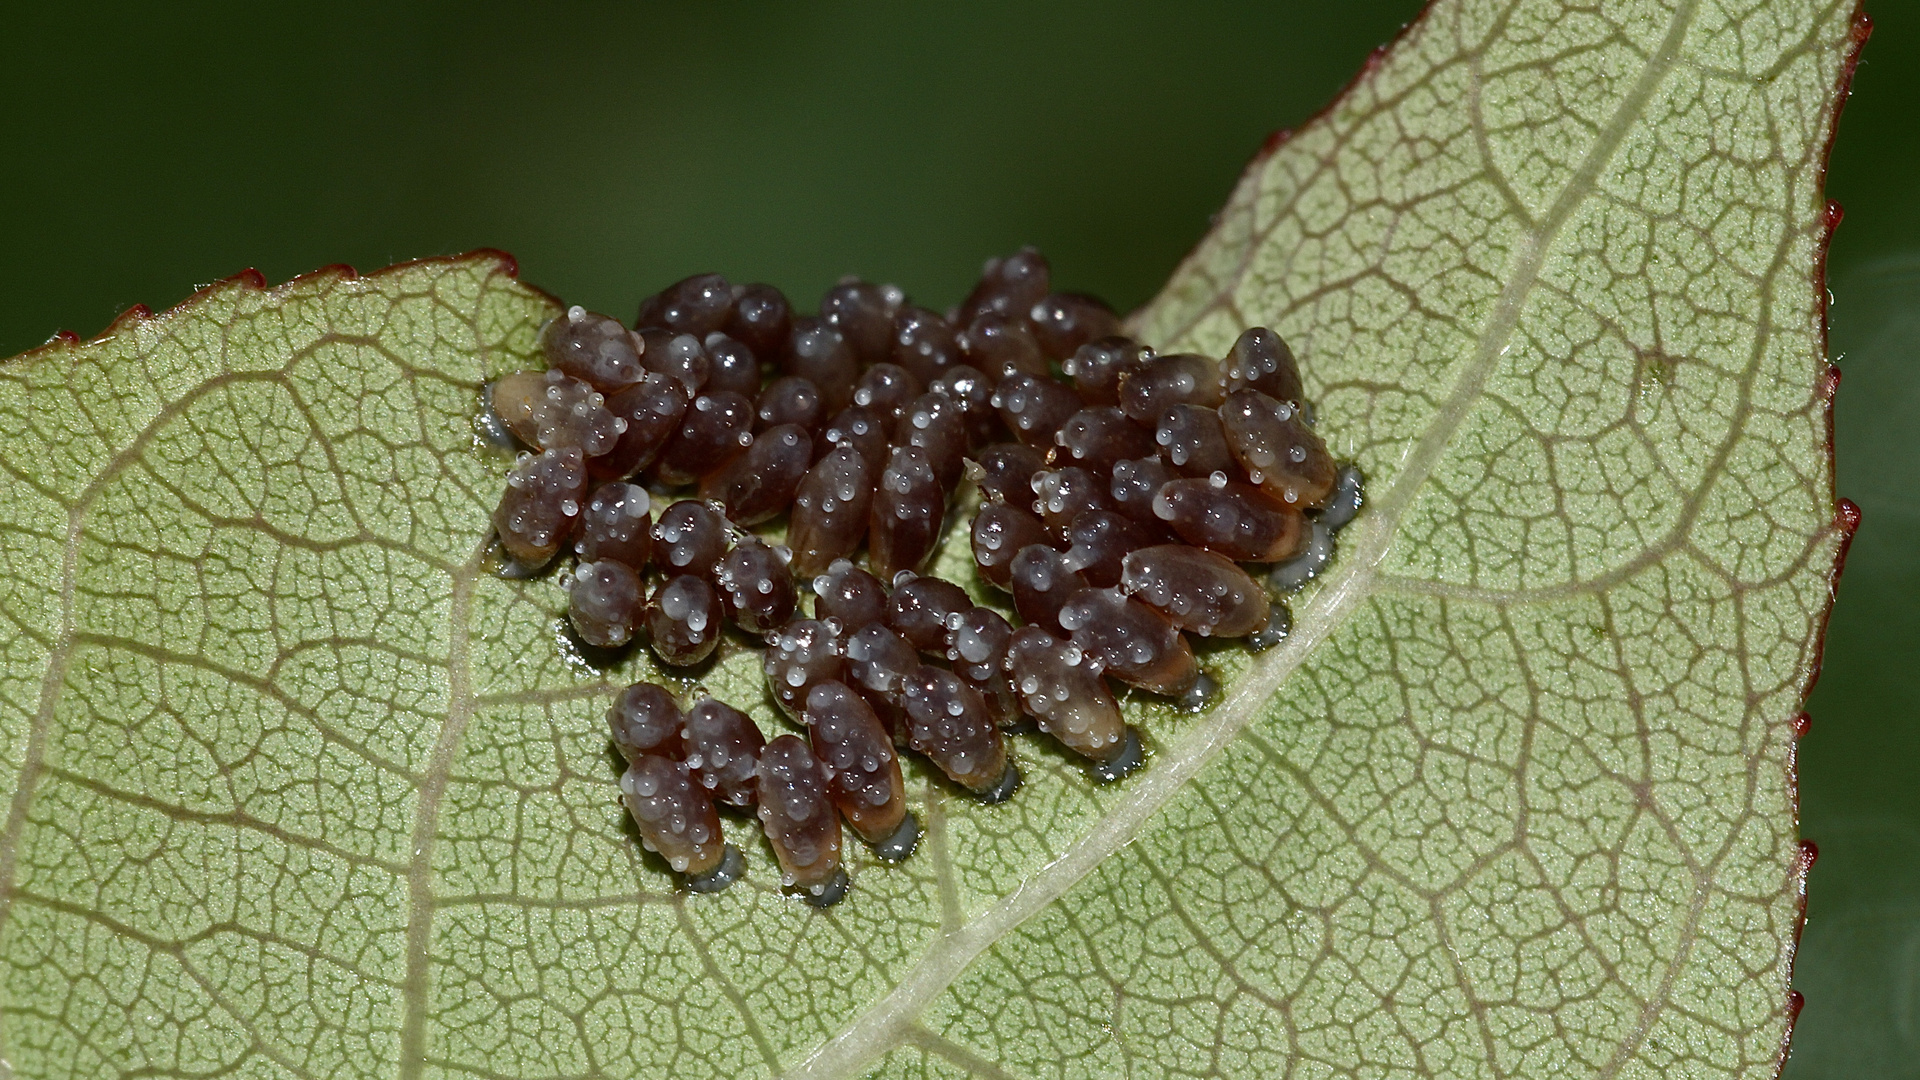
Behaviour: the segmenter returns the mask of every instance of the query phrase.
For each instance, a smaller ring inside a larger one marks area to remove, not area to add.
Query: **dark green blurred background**
[[[34,346],[62,327],[91,335],[130,304],[168,307],[200,284],[254,265],[275,281],[335,261],[371,269],[399,259],[493,245],[516,253],[525,278],[575,302],[628,314],[642,292],[699,269],[776,282],[807,303],[847,271],[897,282],[936,308],[956,300],[984,257],[1035,242],[1052,258],[1058,280],[1130,307],[1144,300],[1199,235],[1265,134],[1309,117],[1418,7],[1418,0],[1080,5],[680,4],[219,6],[16,10],[0,35],[0,356]],[[1920,185],[1920,0],[1883,0],[1833,159],[1830,191],[1848,210],[1831,255],[1833,347],[1846,373],[1838,404],[1840,490],[1864,507],[1801,760],[1804,831],[1821,845],[1796,983],[1807,996],[1789,1078],[1920,1077],[1920,729],[1916,729],[1920,507],[1912,482],[1920,461]]]

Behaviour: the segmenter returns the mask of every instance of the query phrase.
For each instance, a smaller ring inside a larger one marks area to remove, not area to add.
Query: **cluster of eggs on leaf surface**
[[[1160,353],[1121,334],[1113,310],[1092,297],[1053,291],[1047,261],[1029,249],[989,262],[968,298],[945,314],[916,306],[897,287],[847,279],[827,292],[814,315],[797,312],[779,289],[697,274],[646,299],[633,326],[575,306],[541,328],[547,370],[511,373],[489,385],[482,427],[523,446],[493,517],[507,576],[531,577],[572,549],[564,581],[571,633],[598,650],[647,646],[661,665],[696,675],[729,640],[759,647],[770,698],[801,731],[768,738],[746,713],[701,691],[689,705],[655,683],[630,685],[606,714],[612,739],[628,763],[619,790],[642,840],[697,892],[726,888],[746,867],[723,833],[721,809],[750,815],[775,853],[784,887],[822,907],[847,895],[843,825],[886,862],[908,857],[920,832],[904,796],[905,751],[984,803],[1009,799],[1022,783],[1009,738],[1036,729],[1082,760],[1096,780],[1116,780],[1144,763],[1143,742],[1123,717],[1113,684],[1202,708],[1215,688],[1188,636],[1271,644],[1285,634],[1286,612],[1272,597],[1318,574],[1362,500],[1358,471],[1337,465],[1314,428],[1292,352],[1269,328],[1248,329],[1225,358]],[[964,584],[924,574],[968,485],[975,489],[969,535],[978,581],[1006,595],[1001,605],[978,605]]]

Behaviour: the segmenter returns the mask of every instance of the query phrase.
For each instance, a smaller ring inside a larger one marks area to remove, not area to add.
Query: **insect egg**
[[[964,364],[958,364],[948,368],[928,384],[928,391],[945,396],[959,405],[970,445],[981,445],[993,441],[1000,433],[1000,420],[992,401],[993,385],[981,371]]]
[[[842,443],[823,456],[802,478],[793,497],[787,540],[793,552],[793,571],[799,575],[817,574],[855,553],[866,536],[870,521],[874,474],[864,457],[851,445]]]
[[[1047,377],[1049,364],[1025,318],[988,311],[973,318],[956,338],[967,365],[979,370],[991,380],[997,383],[1019,375]]]
[[[852,632],[844,643],[847,669],[853,683],[864,691],[869,700],[890,726],[895,726],[904,703],[905,682],[920,666],[920,660],[913,647],[883,623],[873,623]]]
[[[1033,490],[1031,484],[1032,477],[1045,468],[1045,460],[1040,450],[1020,443],[997,443],[986,446],[974,456],[975,470],[973,478],[986,501],[1005,501],[1025,505],[1031,498]]]
[[[648,370],[677,380],[689,397],[701,392],[707,383],[711,368],[711,362],[699,337],[689,333],[674,333],[668,330],[650,329],[640,333],[646,347],[641,360]]]
[[[795,319],[789,345],[780,363],[784,373],[809,379],[820,390],[826,410],[836,412],[851,403],[853,386],[858,377],[859,365],[854,353],[839,331],[817,319]]]
[[[918,448],[923,451],[943,491],[953,491],[962,474],[968,445],[966,428],[959,405],[942,393],[930,392],[917,397],[904,408],[894,427],[893,445]]]
[[[577,523],[581,501],[586,497],[587,475],[584,456],[578,447],[565,447],[523,457],[509,472],[506,488],[492,520],[502,544],[512,558],[523,567],[536,569],[550,561]]]
[[[1054,637],[1038,626],[1024,626],[1011,635],[1003,663],[1025,711],[1036,719],[1040,727],[1063,745],[1098,765],[1097,774],[1104,779],[1115,779],[1139,764],[1139,741],[1122,718],[1119,707],[1102,678],[1100,665],[1076,646]]]
[[[1063,468],[1043,471],[1035,475],[1030,483],[1036,496],[1032,507],[1053,534],[1063,539],[1072,521],[1085,510],[1113,508],[1110,496],[1111,481],[1077,465]]]
[[[540,344],[550,367],[589,384],[603,393],[611,393],[638,382],[644,373],[641,358],[643,346],[637,337],[616,319],[576,306],[542,326]]]
[[[673,697],[662,687],[652,683],[637,682],[624,689],[606,713],[606,720],[616,747],[629,762],[644,754],[676,758],[682,757],[681,736],[683,715]]]
[[[1305,423],[1298,408],[1290,403],[1278,401],[1256,390],[1241,390],[1229,396],[1219,412],[1228,446],[1254,482],[1275,501],[1302,509],[1320,504],[1333,490],[1337,469],[1318,436]]]
[[[1046,545],[1032,544],[1020,549],[1009,565],[1009,577],[1016,610],[1025,622],[1050,629],[1060,629],[1059,613],[1069,599],[1088,588],[1088,583],[1064,554]]]
[[[1014,630],[1004,618],[990,608],[975,607],[949,618],[946,656],[955,675],[978,692],[995,722],[1004,731],[1012,733],[1022,726],[1024,718],[1008,672],[1004,666],[1007,648]]]
[[[1006,424],[1021,442],[1045,450],[1054,445],[1056,434],[1083,406],[1079,398],[1069,389],[1047,377],[1022,372],[1003,379],[993,393],[992,401]]]
[[[832,563],[827,571],[813,580],[816,618],[836,618],[842,625],[855,630],[886,621],[889,599],[883,584],[870,573],[853,565],[849,560],[842,558]]]
[[[1180,696],[1192,688],[1200,673],[1196,658],[1180,632],[1165,615],[1115,589],[1086,589],[1074,595],[1063,606],[1058,617],[1059,625],[1069,633],[1074,644],[1101,663],[1106,673],[1128,684],[1165,695]]]
[[[719,470],[738,456],[751,444],[752,405],[743,395],[722,392],[701,395],[693,400],[678,431],[668,440],[655,464],[656,477],[662,484],[679,485],[690,483],[702,476]]]
[[[883,414],[897,418],[910,402],[919,395],[924,385],[922,380],[910,371],[895,363],[876,363],[862,374],[854,390],[853,403],[873,409]]]
[[[1083,344],[1063,363],[1063,367],[1083,401],[1090,405],[1117,406],[1120,402],[1120,383],[1126,376],[1144,367],[1155,355],[1152,349],[1124,337],[1110,337]]]
[[[928,576],[903,575],[895,583],[889,602],[886,621],[888,626],[920,652],[944,656],[950,621],[971,610],[974,605],[964,589],[946,580]]]
[[[674,502],[663,511],[651,530],[653,563],[661,573],[672,575],[685,574],[708,575],[729,547],[729,531],[726,519],[708,504],[697,500],[685,499]]]
[[[607,402],[608,411],[625,426],[611,451],[588,462],[593,474],[599,478],[624,478],[650,465],[670,439],[677,433],[688,409],[689,400],[682,385],[669,377],[648,371],[638,383],[615,393]]]
[[[1055,436],[1055,442],[1065,453],[1062,463],[1081,466],[1098,475],[1108,475],[1120,460],[1149,456],[1155,452],[1155,438],[1133,422],[1120,410],[1111,406],[1090,406],[1081,409],[1067,419]],[[1221,448],[1224,457],[1224,443]]]
[[[1216,362],[1196,354],[1162,354],[1126,374],[1122,380],[1120,392],[1120,407],[1130,418],[1147,427],[1153,427],[1170,407],[1181,403],[1209,407],[1218,406],[1224,398],[1223,376]]]
[[[1234,561],[1273,562],[1289,558],[1299,550],[1307,529],[1299,510],[1273,502],[1259,489],[1216,473],[1214,479],[1185,478],[1164,483],[1152,501],[1155,515],[1191,544],[1214,551]]]
[[[760,730],[746,714],[704,693],[687,712],[680,732],[682,754],[696,783],[721,804],[739,807],[751,806],[756,797],[758,760],[766,741]]]
[[[1265,327],[1253,327],[1244,331],[1231,349],[1225,366],[1229,392],[1247,389],[1259,391],[1278,401],[1304,403],[1304,396],[1300,375],[1291,349],[1276,333]]]
[[[1234,467],[1235,461],[1228,446],[1217,410],[1210,407],[1187,404],[1170,406],[1163,414],[1153,438],[1161,448],[1167,462],[1189,476],[1204,476]]]
[[[791,327],[791,308],[788,300],[779,288],[764,284],[751,284],[734,288],[732,308],[725,323],[724,332],[730,337],[742,343],[759,358],[772,358],[786,347]]]
[[[1094,587],[1109,587],[1120,583],[1122,576],[1122,561],[1128,553],[1170,538],[1163,529],[1150,529],[1117,512],[1097,508],[1083,511],[1074,518],[1068,530],[1069,548],[1066,559]]]
[[[895,286],[879,285],[853,279],[840,282],[826,293],[820,304],[820,319],[839,332],[862,364],[870,365],[885,361],[891,353],[894,319],[904,301],[904,293]]]
[[[1015,556],[1023,549],[1031,545],[1051,546],[1055,539],[1038,518],[1024,510],[1005,503],[989,503],[977,513],[972,526],[971,545],[976,567],[982,578],[1004,590],[1011,590],[1011,565]]]
[[[810,688],[804,714],[813,751],[830,770],[827,793],[851,829],[889,861],[899,861],[911,851],[918,837],[918,826],[904,806],[904,779],[891,739],[874,712],[859,694],[839,681],[825,681]]]
[[[619,561],[637,573],[646,567],[651,551],[651,497],[645,489],[637,485],[621,482],[601,484],[588,499],[581,519],[579,536],[574,545],[575,553],[584,561],[608,559]]]
[[[1125,555],[1121,583],[1126,592],[1166,615],[1178,628],[1205,636],[1242,637],[1267,625],[1271,607],[1267,592],[1235,563],[1217,554],[1184,545],[1158,545],[1137,549]]]
[[[794,735],[783,735],[771,740],[761,752],[757,790],[759,819],[783,871],[783,884],[797,892],[803,900],[817,907],[828,907],[842,899],[848,890],[848,880],[841,863],[842,835],[839,820],[829,796],[826,769],[807,744]]]
[[[793,720],[800,720],[808,690],[819,682],[844,678],[847,664],[841,648],[839,624],[830,620],[796,619],[768,637],[768,645],[763,655],[763,670],[766,682],[780,708]]]
[[[542,373],[520,372],[498,379],[491,394],[496,415],[519,440],[537,449],[577,447],[590,458],[613,450],[626,425],[606,407],[606,398],[589,384],[552,369]]]
[[[986,259],[979,279],[959,309],[965,319],[986,311],[997,311],[1004,314],[1025,312],[1049,293],[1051,282],[1050,263],[1036,247],[1026,246],[1011,255]]]
[[[569,584],[569,620],[581,639],[594,647],[611,648],[624,645],[629,641],[642,610],[643,586],[636,572],[623,562],[608,559],[580,563]]]
[[[782,424],[761,432],[747,449],[727,466],[704,477],[699,491],[702,498],[723,505],[727,517],[740,526],[756,525],[787,511],[812,463],[813,442],[805,428],[797,424]]]
[[[955,329],[945,318],[927,309],[908,306],[899,312],[894,320],[891,356],[893,362],[918,377],[924,385],[938,378],[945,369],[961,362],[961,356]]]
[[[977,692],[949,671],[921,664],[903,682],[908,746],[925,756],[947,776],[985,802],[994,803],[1009,798],[1020,783],[1018,770],[1006,751],[1004,737]]]
[[[827,417],[821,392],[810,380],[796,376],[784,376],[771,382],[760,392],[756,402],[754,428],[756,432],[780,425],[795,424],[812,434],[824,426]]]
[[[961,322],[966,322],[988,312],[1004,315],[1025,315],[1050,292],[1051,279],[1049,262],[1036,248],[1026,247],[1011,255],[985,261],[980,278],[959,309]]]
[[[709,361],[709,373],[703,388],[710,392],[732,392],[751,398],[760,394],[761,384],[759,359],[753,350],[741,341],[717,331],[706,336],[702,343]]]
[[[1119,319],[1111,308],[1098,298],[1076,293],[1056,293],[1035,304],[1028,313],[1036,338],[1045,354],[1055,360],[1065,360],[1086,343],[1119,332]]]
[[[1163,486],[1181,475],[1158,458],[1149,457],[1119,462],[1114,466],[1109,491],[1110,498],[1117,509],[1135,521],[1150,525],[1164,525],[1155,508],[1155,499]]]
[[[889,432],[891,427],[883,413],[864,406],[852,405],[837,413],[827,427],[823,437],[828,444],[835,446],[847,445],[859,453],[875,477],[886,467],[890,448]]]
[[[678,282],[643,302],[635,325],[643,329],[657,327],[670,330],[676,334],[689,334],[699,337],[720,329],[728,322],[734,302],[733,291],[727,280],[719,274],[708,273],[691,276]]]
[[[791,618],[796,606],[796,590],[783,553],[758,539],[749,537],[738,544],[717,564],[715,577],[729,621],[750,633],[763,634],[781,627]]]
[[[683,573],[666,581],[657,589],[647,606],[644,618],[654,653],[662,662],[674,666],[690,666],[705,660],[718,644],[724,612],[720,597],[706,578]]]
[[[876,576],[888,581],[902,570],[919,570],[931,555],[937,543],[944,517],[945,495],[925,452],[917,447],[894,447],[870,507],[868,536],[870,564]]]
[[[736,852],[729,858],[730,846],[726,844],[713,800],[691,781],[684,763],[649,754],[634,759],[620,781],[621,794],[646,846],[660,854],[676,872],[684,875],[691,889],[702,892],[716,891],[730,885],[738,876],[740,861]]]

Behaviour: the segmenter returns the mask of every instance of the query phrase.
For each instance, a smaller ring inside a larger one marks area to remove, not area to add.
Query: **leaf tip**
[[[283,284],[283,288],[305,285],[328,281],[359,281],[362,276],[355,266],[343,263],[334,263],[325,265],[292,278]],[[264,287],[265,283],[262,277],[260,287]]]
[[[1263,158],[1272,154],[1293,138],[1295,132],[1290,128],[1283,128],[1270,133],[1264,141],[1257,156]]]
[[[1829,596],[1828,611],[1823,615],[1820,639],[1820,646],[1824,647],[1826,617],[1831,615],[1831,599],[1837,592],[1851,545],[1862,519],[1862,512],[1859,506],[1849,498],[1841,497],[1836,500],[1835,515],[1829,527],[1837,534],[1837,548],[1829,581]],[[1812,687],[1811,678],[1806,689],[1810,694]],[[1816,659],[1815,672],[1817,676],[1818,664]]]
[[[493,260],[497,265],[499,273],[516,279],[520,276],[517,258],[505,250],[483,246],[453,258],[460,260]]]
[[[1861,521],[1862,513],[1858,505],[1850,499],[1843,497],[1838,500],[1837,508],[1836,525],[1844,534],[1846,544],[1850,542]]]
[[[143,303],[138,303],[126,309],[113,319],[100,336],[104,337],[118,333],[138,324],[155,318],[155,314],[149,306]]]

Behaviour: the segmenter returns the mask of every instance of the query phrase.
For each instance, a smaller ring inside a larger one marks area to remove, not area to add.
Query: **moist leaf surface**
[[[162,316],[126,318],[95,342],[60,342],[0,367],[0,764],[14,780],[0,847],[0,1065],[16,1076],[448,1076],[1771,1075],[1781,1051],[1805,863],[1795,834],[1791,719],[1811,674],[1843,526],[1831,494],[1820,262],[1828,227],[1819,180],[1836,97],[1859,37],[1849,6],[1814,2],[1565,5],[1441,0],[1323,116],[1257,158],[1207,239],[1133,325],[1156,345],[1221,353],[1242,326],[1267,322],[1293,341],[1330,442],[1366,469],[1371,500],[1330,573],[1294,600],[1295,634],[1261,657],[1214,656],[1228,693],[1200,718],[1130,705],[1152,744],[1148,768],[1100,791],[1060,755],[1021,741],[1027,787],[1008,805],[983,809],[914,774],[927,841],[904,868],[857,865],[853,899],[825,914],[778,896],[769,852],[736,827],[753,868],[741,887],[688,898],[622,826],[601,716],[612,686],[653,674],[639,656],[602,675],[566,661],[558,639],[559,586],[490,577],[482,537],[507,463],[470,434],[481,381],[530,363],[536,326],[556,309],[493,254],[308,278],[274,289],[237,278]],[[750,653],[737,647],[702,679],[774,727]],[[963,544],[950,542],[941,565],[964,576]]]

